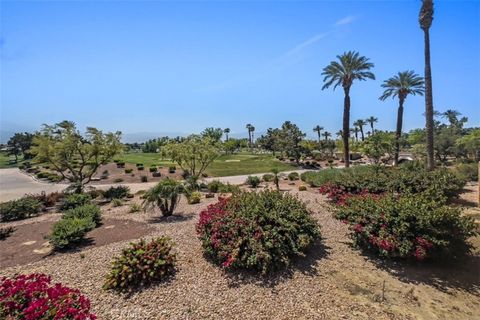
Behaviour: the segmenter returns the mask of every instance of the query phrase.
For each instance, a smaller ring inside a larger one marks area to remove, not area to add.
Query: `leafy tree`
[[[332,61],[328,66],[323,69],[322,75],[324,75],[324,85],[321,90],[327,89],[332,86],[334,90],[341,85],[344,91],[343,131],[344,133],[343,138],[345,167],[349,167],[350,162],[349,151],[349,143],[350,111],[350,90],[354,80],[360,80],[375,79],[374,74],[370,70],[374,66],[367,57],[361,56],[358,52],[350,51],[338,56],[337,57],[338,61]]]
[[[373,135],[366,139],[365,143],[363,145],[363,150],[366,155],[373,160],[374,163],[377,164],[379,163],[382,157],[391,155],[394,149],[394,138],[393,134],[384,132],[378,132],[374,135]]]
[[[468,121],[468,117],[463,117],[459,119],[458,118],[461,114],[459,111],[450,109],[442,113],[441,116],[445,118],[449,121],[449,124],[452,129],[458,129],[458,130],[462,129],[464,124]]]
[[[31,152],[35,156],[34,161],[48,163],[52,170],[56,171],[65,179],[70,181],[76,192],[81,192],[85,184],[89,183],[100,165],[106,164],[112,160],[114,156],[121,152],[123,147],[120,141],[121,136],[121,132],[111,133],[105,133],[93,127],[88,127],[85,136],[82,136],[73,122],[66,121],[52,125],[44,125],[40,133],[34,137]]]
[[[296,124],[294,124],[289,121],[285,121],[282,126],[279,132],[279,143],[283,151],[290,157],[294,158],[298,164],[300,158],[302,154],[302,147],[300,143],[306,135],[306,134],[301,131]]]
[[[216,143],[220,142],[221,138],[223,134],[223,130],[220,128],[207,127],[201,134],[203,138],[209,138],[212,143]]]
[[[327,141],[328,141],[328,140],[332,135],[330,132],[326,131],[322,134],[324,136],[324,140]]]
[[[317,132],[318,136],[318,140],[320,143],[321,137],[321,132],[324,128],[318,125],[314,127],[313,130],[315,132]]]
[[[236,150],[240,148],[240,141],[237,139],[228,139],[230,140],[226,140],[223,144],[223,147],[226,153],[229,154],[233,154]]]
[[[375,116],[370,116],[370,117],[366,119],[366,121],[369,125],[370,123],[371,130],[371,134],[374,134],[375,130],[374,129],[374,123],[377,123],[378,122],[378,118],[374,117]]]
[[[422,0],[422,4],[419,15],[419,24],[424,33],[424,47],[425,69],[425,105],[427,149],[427,167],[429,170],[433,170],[435,166],[434,151],[434,109],[433,105],[432,82],[430,56],[430,43],[429,30],[432,24],[434,11],[433,4],[433,0]]]
[[[471,132],[464,136],[460,138],[456,141],[456,146],[465,149],[467,153],[473,156],[477,161],[480,160],[480,129],[478,128],[471,131]]]
[[[353,124],[356,128],[357,126],[359,130],[361,135],[361,140],[364,141],[365,139],[364,134],[363,127],[367,124],[365,120],[361,119],[357,119]]]
[[[29,159],[33,156],[28,152],[32,145],[34,135],[25,131],[24,133],[16,133],[8,140],[7,145],[8,149],[8,153],[15,156],[15,162],[18,162],[18,156],[23,153],[24,160]]]
[[[385,80],[382,86],[385,90],[379,99],[383,101],[390,97],[392,98],[398,97],[399,103],[397,114],[396,140],[395,145],[394,165],[398,165],[399,152],[400,146],[400,140],[402,132],[403,116],[404,107],[403,106],[408,95],[424,95],[424,81],[422,77],[418,75],[413,71],[404,71],[387,80]]]
[[[440,162],[446,163],[449,156],[457,156],[457,150],[456,140],[460,137],[455,129],[450,128],[444,125],[443,125],[438,128],[435,131],[434,149],[435,155]]]
[[[182,142],[176,143],[170,143],[163,148],[163,154],[170,158],[174,162],[178,164],[188,175],[197,178],[199,178],[206,169],[220,154],[220,150],[209,137],[203,137],[196,135],[191,135]]]

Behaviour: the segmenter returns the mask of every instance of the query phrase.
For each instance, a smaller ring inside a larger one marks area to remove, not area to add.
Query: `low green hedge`
[[[38,214],[42,209],[42,203],[38,200],[33,197],[24,197],[17,200],[14,200],[3,203],[0,204],[0,221],[8,221],[25,219]]]

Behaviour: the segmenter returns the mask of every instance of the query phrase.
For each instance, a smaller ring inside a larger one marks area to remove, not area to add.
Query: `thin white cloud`
[[[352,23],[352,22],[356,20],[356,17],[352,15],[350,15],[336,21],[334,25],[337,26],[347,25]]]
[[[289,56],[300,53],[302,51],[308,47],[314,44],[320,40],[326,37],[329,33],[328,32],[326,33],[316,34],[303,42],[299,44],[285,53],[284,56]]]

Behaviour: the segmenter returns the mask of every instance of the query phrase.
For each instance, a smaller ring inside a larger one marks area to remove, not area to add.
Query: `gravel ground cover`
[[[309,204],[314,216],[321,223],[323,240],[311,250],[306,257],[297,259],[291,268],[265,278],[239,272],[226,273],[203,257],[201,246],[194,230],[200,210],[217,199],[203,199],[201,204],[188,205],[183,198],[176,211],[176,215],[166,219],[160,218],[160,213],[128,213],[129,207],[125,206],[104,210],[104,218],[119,219],[149,223],[153,228],[146,238],[163,235],[169,236],[175,241],[178,254],[178,270],[169,281],[128,294],[121,294],[101,289],[112,259],[130,241],[122,241],[81,251],[82,257],[77,253],[70,253],[33,263],[0,270],[0,274],[10,276],[16,273],[42,272],[52,275],[53,280],[79,289],[91,299],[93,310],[101,319],[368,319],[476,319],[480,313],[480,259],[478,254],[460,265],[445,266],[383,262],[360,252],[351,247],[346,225],[332,218],[324,198],[315,189],[297,193],[297,185],[284,184],[281,189],[289,189]]]

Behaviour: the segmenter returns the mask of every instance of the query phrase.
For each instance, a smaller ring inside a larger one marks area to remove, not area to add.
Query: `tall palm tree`
[[[255,140],[254,139],[254,135],[255,127],[253,125],[250,127],[251,135],[251,144],[252,146]]]
[[[343,136],[343,132],[344,131],[340,130],[336,132],[336,136],[340,138],[344,137]]]
[[[363,127],[367,124],[365,120],[361,119],[358,119],[352,124],[356,127],[358,127],[361,134],[361,140],[364,141],[364,134]]]
[[[423,95],[425,90],[424,87],[424,79],[413,71],[404,71],[387,80],[381,85],[385,89],[382,95],[379,99],[383,101],[390,97],[392,98],[398,97],[399,101],[395,142],[395,146],[394,165],[398,165],[399,151],[399,144],[401,136],[403,120],[404,102],[408,95]]]
[[[378,122],[378,118],[374,117],[375,116],[370,116],[370,117],[366,119],[366,122],[370,124],[371,130],[372,135],[375,131],[374,130],[374,123],[377,123]]]
[[[318,136],[318,140],[320,143],[321,137],[321,132],[324,128],[318,125],[314,127],[313,130],[315,132],[317,132]]]
[[[360,131],[358,127],[357,126],[353,126],[355,127],[351,128],[351,131],[353,131],[355,137],[355,141],[358,141],[358,132]]]
[[[226,136],[226,141],[230,140],[229,139],[228,135],[230,132],[230,128],[226,128],[223,130]]]
[[[246,128],[248,131],[248,135],[249,147],[251,147],[252,141],[251,130],[253,126],[250,124],[248,124],[247,123]]]
[[[425,69],[425,104],[426,124],[427,146],[427,166],[428,170],[433,170],[435,166],[434,151],[434,130],[433,105],[432,82],[430,56],[430,41],[429,30],[432,24],[434,11],[433,4],[433,0],[422,0],[422,4],[419,15],[419,24],[424,33],[424,47]]]
[[[331,133],[327,131],[325,131],[322,135],[324,136],[325,140],[326,142],[330,136],[331,138]]]
[[[343,131],[344,133],[343,138],[345,167],[349,167],[350,162],[349,151],[349,136],[350,114],[350,89],[354,80],[360,80],[375,79],[374,74],[369,70],[375,66],[366,57],[362,56],[357,52],[350,51],[338,56],[337,57],[338,61],[333,61],[323,69],[322,75],[324,75],[324,84],[321,90],[323,90],[332,86],[334,90],[341,85],[344,91]]]

